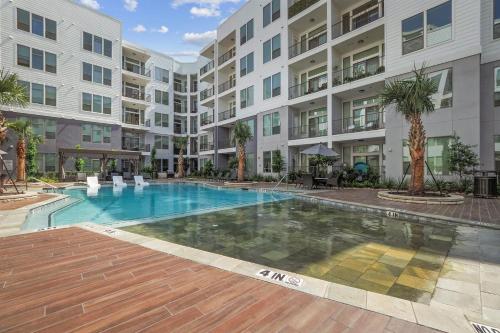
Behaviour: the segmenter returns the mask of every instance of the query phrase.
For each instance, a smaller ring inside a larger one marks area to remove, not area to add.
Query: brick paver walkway
[[[500,198],[490,199],[475,198],[466,195],[464,204],[458,205],[434,205],[403,203],[390,201],[378,198],[377,194],[379,190],[365,189],[345,189],[339,190],[335,190],[311,194],[317,197],[345,201],[362,204],[379,206],[389,208],[402,209],[418,213],[423,213],[455,218],[477,221],[500,225]]]
[[[340,303],[320,298],[155,251],[77,228],[69,228],[4,238],[0,238],[0,331],[5,332],[133,332],[313,332],[436,332],[425,327]]]

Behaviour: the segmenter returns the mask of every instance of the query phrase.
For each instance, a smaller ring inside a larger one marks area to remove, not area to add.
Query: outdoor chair
[[[87,184],[87,188],[92,191],[96,191],[100,189],[101,187],[101,186],[98,181],[98,178],[95,176],[90,176],[89,178],[88,176],[86,180]]]
[[[82,182],[86,181],[87,176],[85,172],[77,172],[77,181]]]
[[[134,176],[135,186],[138,187],[143,187],[148,186],[151,184],[149,183],[144,181],[144,180],[143,176]]]
[[[304,186],[304,179],[302,173],[301,175],[297,175],[295,182],[295,186],[298,187],[296,186],[300,187]]]
[[[337,177],[333,176],[332,176],[328,178],[326,182],[326,186],[332,188],[338,186],[338,181]]]
[[[303,186],[308,189],[313,189],[314,185],[315,187],[313,176],[312,174],[304,174],[303,177]]]
[[[121,176],[113,176],[113,187],[127,187],[127,184],[123,182],[123,177]]]

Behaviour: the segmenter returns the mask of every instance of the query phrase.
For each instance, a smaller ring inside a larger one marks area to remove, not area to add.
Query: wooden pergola
[[[107,171],[107,165],[110,159],[127,159],[134,165],[134,169],[137,175],[139,168],[139,164],[143,159],[141,152],[137,151],[106,149],[67,148],[59,148],[58,152],[59,158],[59,163],[58,167],[60,180],[64,180],[66,177],[64,165],[69,157],[87,157],[101,160],[100,161],[100,170],[101,174],[105,174]]]

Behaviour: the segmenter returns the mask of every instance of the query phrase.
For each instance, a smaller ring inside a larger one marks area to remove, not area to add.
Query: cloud
[[[212,31],[208,31],[201,33],[195,33],[191,32],[183,34],[183,40],[186,42],[194,44],[201,45],[205,44],[215,39],[216,39],[217,34],[216,30],[210,30]]]
[[[100,5],[97,0],[80,0],[80,3],[85,6],[89,7],[95,10],[96,10],[100,9]]]
[[[216,17],[221,15],[221,13],[219,9],[215,7],[192,7],[190,11],[191,14],[197,17]]]
[[[239,0],[172,0],[172,5],[174,8],[177,7],[188,4],[195,5],[215,6],[218,7],[222,4],[227,3],[238,3],[241,1]]]
[[[169,31],[168,27],[167,27],[163,25],[158,29],[152,29],[153,32],[156,32],[164,34],[168,32]]]
[[[128,11],[133,12],[137,9],[138,5],[138,0],[124,0],[124,8]]]
[[[141,33],[145,32],[147,29],[143,26],[145,25],[139,24],[132,29],[134,32]]]

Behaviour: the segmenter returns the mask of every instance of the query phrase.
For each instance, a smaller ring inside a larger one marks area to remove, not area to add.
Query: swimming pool
[[[83,222],[92,222],[103,225],[114,225],[120,223],[129,223],[147,220],[165,219],[180,216],[197,214],[216,210],[239,207],[273,201],[291,199],[289,195],[278,193],[271,193],[252,191],[247,191],[239,189],[220,189],[196,184],[177,183],[171,184],[154,185],[140,189],[130,186],[121,190],[111,187],[102,187],[96,196],[88,196],[85,188],[76,188],[64,190],[63,194],[69,195],[69,202],[61,203],[61,207],[54,207],[44,212],[30,215],[24,229],[40,229],[48,226],[52,227],[66,225],[71,225]]]

